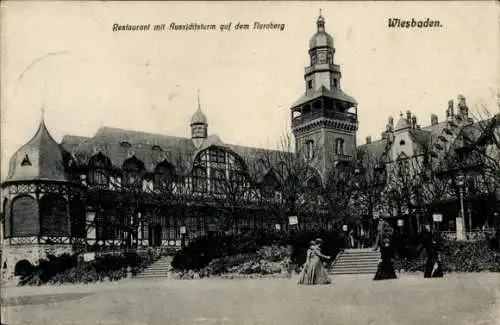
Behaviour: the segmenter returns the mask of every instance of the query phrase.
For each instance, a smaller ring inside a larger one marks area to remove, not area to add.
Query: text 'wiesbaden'
[[[389,18],[388,21],[388,27],[391,28],[404,28],[408,29],[413,28],[438,28],[443,27],[443,26],[439,20],[432,20],[428,18],[422,20],[418,20],[413,18],[411,20],[407,20],[396,18]]]

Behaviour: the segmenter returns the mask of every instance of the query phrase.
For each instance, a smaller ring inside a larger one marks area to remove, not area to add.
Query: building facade
[[[479,132],[468,115],[464,97],[458,99],[458,113],[450,103],[447,121],[438,122],[436,116],[432,116],[430,126],[420,128],[414,115],[401,116],[397,123],[391,118],[380,140],[356,146],[358,123],[356,101],[342,90],[340,66],[334,62],[335,49],[333,38],[325,31],[325,20],[321,15],[317,20],[317,31],[309,41],[310,64],[304,69],[305,92],[291,107],[292,131],[295,137],[295,150],[271,150],[238,146],[225,143],[216,135],[209,135],[209,123],[199,104],[190,122],[191,138],[185,138],[105,127],[99,129],[93,137],[64,136],[61,143],[54,141],[43,120],[34,136],[12,156],[9,173],[2,185],[2,265],[13,275],[18,264],[27,261],[33,264],[48,255],[129,247],[162,247],[179,248],[194,238],[223,231],[237,232],[252,229],[279,231],[286,230],[289,215],[298,215],[303,229],[333,227],[336,215],[326,213],[324,197],[333,192],[329,175],[341,166],[352,166],[355,189],[345,203],[356,207],[349,213],[358,215],[365,228],[376,217],[406,217],[410,225],[419,226],[425,218],[411,218],[416,206],[423,211],[444,211],[446,221],[455,220],[456,209],[447,210],[436,205],[437,201],[457,205],[456,193],[448,189],[441,191],[440,184],[450,170],[465,169],[442,164],[458,144],[469,134],[475,142],[483,136],[487,127]],[[443,197],[416,198],[415,184],[422,184],[422,170],[409,165],[441,167],[443,177],[425,190],[441,193]],[[490,186],[485,175],[479,193],[489,193],[484,186]],[[406,197],[394,195],[404,193],[403,189],[411,189]],[[481,167],[469,170],[481,176]]]

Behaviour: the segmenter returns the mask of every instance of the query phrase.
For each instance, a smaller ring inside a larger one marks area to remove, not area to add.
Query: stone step
[[[380,252],[375,251],[371,248],[366,248],[364,249],[347,249],[343,251],[339,257],[335,262],[331,269],[330,274],[334,275],[347,274],[372,274],[376,273],[380,257]]]
[[[169,274],[172,269],[171,263],[173,259],[170,255],[166,257],[163,257],[153,263],[147,268],[137,275],[136,278],[164,278],[169,277]]]
[[[375,274],[376,272],[376,270],[373,271],[369,270],[363,270],[359,271],[357,270],[354,270],[350,271],[333,271],[329,273],[332,275],[347,275],[364,274]]]

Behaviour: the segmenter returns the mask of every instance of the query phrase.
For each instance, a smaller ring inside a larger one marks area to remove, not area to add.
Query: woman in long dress
[[[393,234],[392,228],[388,225],[385,225],[380,235],[380,245],[381,260],[378,265],[377,271],[375,275],[374,280],[382,280],[395,279],[397,278],[392,261],[394,255]]]
[[[424,235],[424,243],[427,256],[426,262],[424,270],[424,278],[443,277],[444,273],[442,267],[441,260],[439,252],[440,244],[440,239],[439,234],[432,235],[428,228],[427,231]]]
[[[308,280],[311,276],[308,274],[311,270],[310,266],[309,268],[313,248],[316,243],[314,240],[309,243],[309,247],[306,253],[306,260],[304,264],[300,273],[298,284],[307,284]]]
[[[322,239],[317,239],[308,252],[308,261],[304,267],[305,269],[302,281],[299,281],[299,284],[313,285],[320,284],[327,284],[331,283],[326,271],[323,266],[322,259],[329,259],[332,257],[322,254],[320,248],[322,243]]]

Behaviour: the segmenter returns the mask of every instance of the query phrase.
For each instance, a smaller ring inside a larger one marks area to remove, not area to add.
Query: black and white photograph
[[[1,324],[232,325],[500,325],[500,7],[497,1],[329,1],[99,1],[2,1],[0,19],[1,198],[0,202]]]

